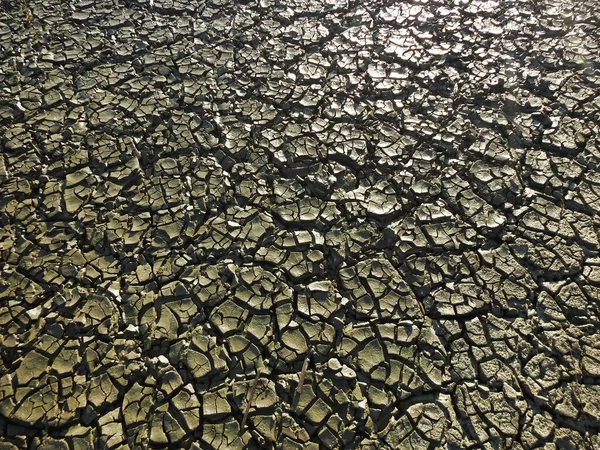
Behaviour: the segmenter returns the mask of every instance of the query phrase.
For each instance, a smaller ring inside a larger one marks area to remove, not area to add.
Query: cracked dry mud
[[[19,0],[0,3],[0,450],[169,449],[600,449],[600,259],[599,250],[600,174],[600,3],[596,0],[406,0],[402,1],[312,0],[111,0]]]

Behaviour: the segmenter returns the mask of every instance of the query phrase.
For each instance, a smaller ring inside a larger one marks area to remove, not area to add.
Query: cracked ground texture
[[[600,3],[596,0],[260,0],[256,1],[206,0],[3,0],[0,7],[0,450],[174,449],[600,449],[600,222]]]

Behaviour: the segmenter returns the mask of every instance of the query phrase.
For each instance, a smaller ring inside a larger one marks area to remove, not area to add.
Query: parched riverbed
[[[0,450],[171,449],[491,449],[600,449],[600,0],[82,0],[0,0]]]

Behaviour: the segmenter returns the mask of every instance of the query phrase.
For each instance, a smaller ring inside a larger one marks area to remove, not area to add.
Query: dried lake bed
[[[5,0],[0,2],[0,450],[171,449],[600,449],[600,0],[245,0]]]

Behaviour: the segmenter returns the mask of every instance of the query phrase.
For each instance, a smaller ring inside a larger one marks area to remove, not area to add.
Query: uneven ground
[[[275,0],[180,0],[22,0],[0,2],[0,449],[210,449],[272,448],[295,449],[600,449],[600,169],[600,2],[596,0],[405,0],[401,1]]]

